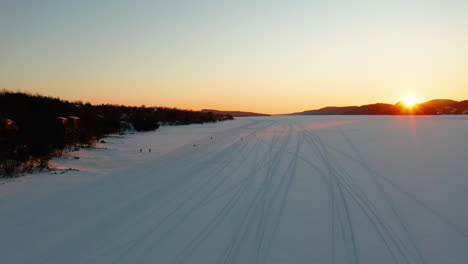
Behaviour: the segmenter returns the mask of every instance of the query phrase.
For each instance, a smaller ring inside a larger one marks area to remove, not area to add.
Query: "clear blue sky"
[[[0,88],[25,91],[61,97],[65,99],[140,105],[161,105],[195,109],[212,108],[280,113],[304,110],[329,105],[351,105],[378,102],[394,103],[407,94],[413,94],[420,100],[436,98],[468,99],[468,1],[356,1],[262,1],[258,0],[240,1],[201,0],[197,1],[171,1],[41,0],[0,0]]]

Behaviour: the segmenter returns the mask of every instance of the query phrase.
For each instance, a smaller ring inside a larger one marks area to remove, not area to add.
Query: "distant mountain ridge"
[[[340,107],[330,106],[315,110],[309,110],[301,112],[293,113],[290,115],[436,115],[459,114],[468,114],[468,100],[458,102],[450,99],[437,99],[417,104],[411,107],[407,107],[401,101],[393,105],[391,104],[380,103],[357,106],[350,106]]]
[[[213,114],[222,115],[230,115],[234,117],[239,117],[256,116],[271,116],[267,114],[256,113],[252,112],[236,111],[225,111],[209,109],[204,109],[200,111],[203,112],[212,112]]]

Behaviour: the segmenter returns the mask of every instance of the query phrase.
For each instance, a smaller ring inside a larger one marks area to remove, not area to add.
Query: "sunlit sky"
[[[412,94],[419,101],[441,98],[460,100],[468,99],[468,1],[442,0],[400,1],[314,0],[194,0],[190,1],[174,0],[161,1],[153,0],[0,0],[0,89],[37,93],[72,100],[132,105],[165,106],[198,110],[203,108],[251,111],[275,114],[301,111],[331,105],[358,105],[378,102],[395,103]]]

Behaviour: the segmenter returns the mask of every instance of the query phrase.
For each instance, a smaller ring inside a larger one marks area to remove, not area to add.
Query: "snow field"
[[[56,166],[77,168],[81,171],[54,175],[45,173],[6,181],[0,187],[0,263],[314,263],[468,263],[468,212],[465,201],[468,197],[468,140],[468,120],[461,116],[401,117],[371,116],[277,116],[248,118],[214,124],[162,128],[158,131],[110,138],[97,149],[86,149],[72,153],[81,159],[55,159]]]

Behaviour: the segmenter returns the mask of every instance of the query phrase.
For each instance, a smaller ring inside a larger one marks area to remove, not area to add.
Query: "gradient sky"
[[[468,99],[468,1],[442,0],[407,1],[309,0],[195,0],[191,1],[173,0],[162,1],[152,0],[0,0],[0,89],[27,91],[72,100],[133,105],[166,106],[197,110],[205,108],[252,111],[270,113],[285,113],[312,109],[330,105],[356,105],[378,102],[395,103],[408,94],[413,94],[420,101],[437,98]]]

